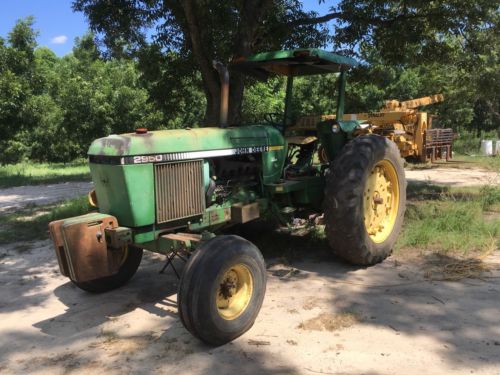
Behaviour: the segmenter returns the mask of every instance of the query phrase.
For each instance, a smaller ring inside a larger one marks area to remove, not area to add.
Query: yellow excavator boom
[[[385,101],[384,108],[383,106],[382,111],[401,111],[418,108],[418,107],[432,104],[444,101],[444,96],[441,94],[438,94],[419,98],[405,101],[391,100]]]

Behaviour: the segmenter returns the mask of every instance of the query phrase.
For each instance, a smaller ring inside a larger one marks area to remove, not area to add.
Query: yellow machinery
[[[453,137],[452,129],[431,129],[432,125],[432,116],[425,112],[418,111],[418,107],[432,104],[444,101],[443,95],[439,94],[405,101],[390,100],[386,101],[383,108],[378,112],[353,114],[345,115],[345,119],[352,119],[363,120],[365,124],[370,125],[361,132],[372,132],[387,137],[395,142],[400,150],[402,158],[415,158],[421,161],[426,161],[429,157],[431,160],[442,157],[445,152],[447,161],[451,155],[451,144]]]
[[[362,124],[355,134],[360,135],[370,133],[381,135],[390,139],[396,143],[400,151],[402,157],[425,161],[429,159],[434,160],[445,156],[447,161],[451,156],[451,149],[453,137],[452,129],[432,129],[432,116],[426,112],[418,112],[418,107],[442,102],[445,98],[440,94],[405,101],[387,100],[380,111],[374,112],[351,114],[344,114],[343,120],[353,120],[362,121]],[[308,116],[300,118],[290,131],[307,131],[314,127],[318,122],[335,119],[335,115],[323,115],[321,116]]]

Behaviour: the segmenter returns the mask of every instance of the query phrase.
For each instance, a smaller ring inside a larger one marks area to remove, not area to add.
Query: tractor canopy
[[[355,59],[318,49],[310,48],[308,49],[297,49],[285,51],[280,51],[264,52],[245,57],[240,57],[233,60],[231,64],[231,69],[240,71],[260,79],[266,79],[270,76],[275,74],[284,75],[289,77],[298,76],[341,72],[359,64]]]

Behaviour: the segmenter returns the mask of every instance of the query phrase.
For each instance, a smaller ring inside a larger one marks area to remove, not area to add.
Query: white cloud
[[[64,44],[68,39],[69,38],[65,35],[60,35],[55,37],[54,36],[51,40],[51,43],[54,44]]]

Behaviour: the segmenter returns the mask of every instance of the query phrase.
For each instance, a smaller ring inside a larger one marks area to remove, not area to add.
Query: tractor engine
[[[251,154],[247,155],[237,155],[229,158],[221,157],[209,160],[210,172],[210,177],[209,186],[207,190],[206,197],[207,207],[214,203],[222,204],[226,198],[230,197],[233,192],[242,189],[256,189],[259,185],[262,168],[262,157],[258,154]]]
[[[141,228],[138,234],[134,231],[134,243],[155,240],[159,231],[191,225],[190,230],[200,230],[206,225],[213,224],[216,215],[206,211],[222,207],[230,208],[237,200],[249,204],[262,194],[261,186],[280,180],[286,156],[285,140],[279,131],[269,126],[247,126],[239,128],[203,128],[148,132],[144,129],[132,134],[113,135],[94,141],[89,150],[90,167],[100,213],[112,214],[121,225],[131,228]]]

